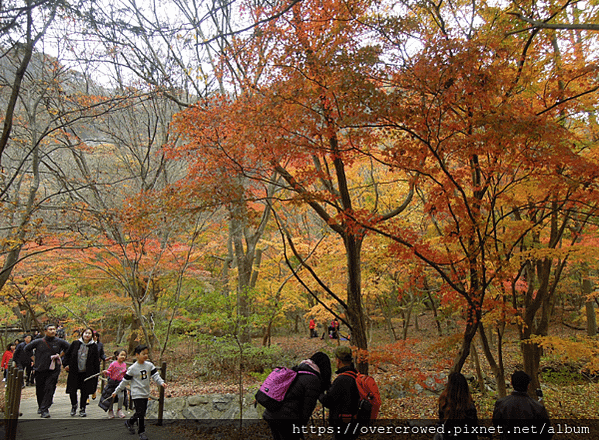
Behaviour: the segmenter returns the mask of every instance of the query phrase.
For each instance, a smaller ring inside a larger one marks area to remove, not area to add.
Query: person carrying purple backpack
[[[270,427],[274,440],[290,440],[302,438],[302,426],[306,426],[316,405],[319,395],[331,386],[331,364],[330,359],[325,353],[317,352],[294,368],[298,373],[295,379],[287,391],[280,407],[275,412],[265,408],[263,417]]]

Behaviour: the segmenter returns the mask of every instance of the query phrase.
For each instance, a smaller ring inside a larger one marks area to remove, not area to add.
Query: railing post
[[[103,375],[101,375],[99,380],[101,385],[100,388],[100,394],[101,396],[104,390],[105,382],[103,379],[102,381]],[[101,371],[105,371],[106,369],[106,359],[102,360],[102,364]]]
[[[162,426],[163,422],[164,402],[165,396],[164,387],[160,386],[159,388],[158,419],[158,423],[157,421],[158,426]],[[163,360],[161,368],[161,376],[163,380],[167,380],[166,379],[167,364]]]
[[[15,440],[16,436],[17,426],[20,408],[20,403],[23,380],[23,371],[15,367],[10,363],[7,375],[5,402],[5,436],[6,440]]]

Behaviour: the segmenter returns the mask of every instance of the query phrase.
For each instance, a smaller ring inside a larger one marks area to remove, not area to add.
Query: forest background
[[[430,314],[442,348],[436,369],[461,371],[471,355],[493,375],[499,397],[506,394],[505,333],[513,330],[518,348],[518,365],[533,376],[533,390],[540,387],[539,373],[544,354],[566,361],[591,379],[597,371],[596,306],[599,183],[597,114],[598,66],[597,1],[483,2],[324,0],[201,2],[176,0],[166,3],[31,0],[1,3],[0,99],[4,121],[0,140],[1,266],[1,322],[26,331],[59,320],[70,329],[92,325],[116,346],[147,342],[157,360],[192,342],[224,341],[219,356],[228,351],[239,369],[253,356],[264,359],[273,335],[296,331],[312,316],[325,325],[335,315],[349,332],[362,372],[388,359],[418,359],[409,351],[410,331],[420,313]],[[563,325],[584,330],[565,337],[552,329]],[[386,333],[389,344],[374,344],[373,334]]]

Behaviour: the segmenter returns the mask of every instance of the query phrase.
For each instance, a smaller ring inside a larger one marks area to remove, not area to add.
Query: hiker
[[[344,372],[351,372],[357,375],[357,371],[354,366],[351,348],[344,346],[336,348],[335,357],[337,370],[336,372],[337,376],[328,391],[322,394],[319,398],[324,407],[329,408],[329,423],[333,430],[333,440],[353,440],[357,438],[359,433],[359,427],[356,423],[352,423],[358,411],[360,397],[355,378],[349,375],[345,375]]]
[[[75,416],[77,412],[77,392],[80,391],[79,416],[86,417],[86,407],[89,394],[95,393],[98,381],[97,375],[100,371],[100,361],[98,349],[93,337],[93,330],[87,327],[83,332],[81,338],[72,342],[65,355],[65,369],[68,373],[66,392],[70,396],[71,406],[70,416]]]
[[[18,368],[24,371],[24,376],[23,378],[25,383],[23,386],[33,385],[32,374],[32,365],[33,363],[29,356],[25,353],[25,346],[30,343],[32,339],[30,334],[24,335],[24,340],[19,344],[18,344],[16,348],[13,356],[13,360]]]
[[[510,379],[514,390],[511,395],[502,398],[496,401],[493,413],[493,426],[501,426],[502,430],[500,440],[550,439],[553,435],[548,433],[550,426],[550,420],[547,412],[544,406],[530,396],[527,391],[530,383],[532,379],[525,371],[515,371]]]
[[[301,427],[306,426],[316,405],[319,395],[328,389],[331,383],[331,360],[325,353],[317,352],[294,368],[298,374],[286,392],[282,404],[277,410],[265,410],[263,416],[271,430],[274,440],[286,440],[303,438]]]
[[[329,326],[329,338],[332,339],[339,339],[339,323],[338,321],[335,317],[331,322]]]
[[[472,433],[471,427],[478,427],[478,422],[477,411],[469,389],[468,382],[462,373],[454,372],[449,375],[447,384],[440,396],[438,400],[439,407],[438,411],[440,423],[444,426],[444,431],[448,433],[451,432],[451,438],[458,440],[477,440],[477,435]],[[456,427],[461,428],[458,434]]]
[[[131,434],[135,434],[135,430],[134,426],[137,421],[138,425],[138,432],[140,440],[148,440],[145,430],[145,418],[148,402],[150,395],[150,377],[160,386],[165,388],[168,386],[161,377],[159,372],[152,363],[147,361],[149,354],[149,348],[145,345],[140,345],[135,348],[134,352],[137,357],[136,362],[130,366],[125,374],[123,379],[110,397],[115,398],[117,394],[125,389],[126,385],[131,384],[131,397],[135,405],[135,412],[129,420],[125,421],[125,425]]]
[[[0,367],[3,371],[3,382],[6,382],[9,366],[12,361],[16,347],[16,344],[12,343],[8,344],[7,348],[3,355],[0,363]]]
[[[103,374],[108,378],[108,382],[103,390],[99,405],[103,409],[108,411],[108,418],[114,418],[115,416],[113,409],[114,403],[117,403],[117,416],[124,419],[125,415],[122,409],[125,402],[126,390],[120,391],[114,400],[111,396],[114,391],[123,379],[127,369],[126,360],[127,354],[124,349],[114,351],[114,357],[117,359],[111,363],[107,370],[103,370]]]
[[[310,336],[310,338],[314,338],[317,337],[316,328],[316,324],[314,319],[312,317],[309,322]]]
[[[60,372],[61,363],[60,358],[69,348],[69,343],[62,339],[56,337],[56,326],[48,323],[45,327],[45,335],[43,338],[35,339],[25,346],[25,353],[34,361],[36,394],[38,406],[38,413],[43,418],[50,418],[49,408],[52,404],[55,390]],[[33,353],[35,349],[35,358]]]

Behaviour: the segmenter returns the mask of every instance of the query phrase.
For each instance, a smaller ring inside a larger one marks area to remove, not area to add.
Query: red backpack
[[[356,415],[356,419],[364,422],[371,420],[375,420],[378,416],[381,404],[382,403],[378,387],[374,379],[370,376],[350,371],[347,371],[340,374],[353,377],[356,381],[356,384],[358,389],[360,398],[358,412]]]

